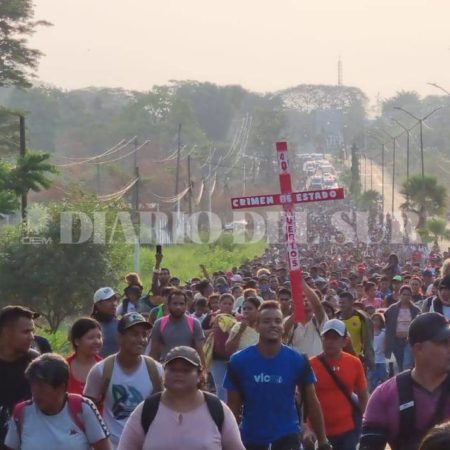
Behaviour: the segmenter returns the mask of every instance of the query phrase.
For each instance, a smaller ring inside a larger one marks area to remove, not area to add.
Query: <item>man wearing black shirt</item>
[[[6,306],[0,312],[0,450],[5,448],[3,443],[7,430],[8,421],[10,417],[13,407],[19,402],[30,398],[31,394],[29,385],[25,378],[24,373],[27,366],[39,353],[31,349],[34,339],[34,319],[37,315],[28,309],[20,306]]]

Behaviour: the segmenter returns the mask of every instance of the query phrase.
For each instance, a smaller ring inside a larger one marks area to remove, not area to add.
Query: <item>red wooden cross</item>
[[[276,147],[279,170],[279,174],[280,194],[261,195],[242,197],[236,197],[231,199],[232,208],[237,209],[278,205],[283,205],[285,228],[285,237],[287,248],[290,281],[294,311],[294,321],[303,323],[305,319],[302,283],[302,271],[300,265],[298,247],[296,239],[296,226],[293,205],[297,203],[302,203],[342,199],[344,198],[344,192],[342,188],[330,189],[316,191],[296,192],[292,192],[291,176],[289,167],[287,142],[276,142]]]

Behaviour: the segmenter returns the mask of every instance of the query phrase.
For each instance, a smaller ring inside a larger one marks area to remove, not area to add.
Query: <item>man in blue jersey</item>
[[[260,334],[259,343],[234,354],[230,360],[224,385],[228,392],[228,404],[238,420],[241,420],[241,431],[242,439],[247,450],[297,450],[301,449],[299,418],[295,401],[295,393],[297,386],[303,394],[310,422],[317,437],[320,450],[327,450],[331,448],[325,435],[323,417],[314,386],[316,380],[307,358],[282,344],[283,326],[283,316],[277,301],[266,301],[261,305],[258,315],[257,330]]]

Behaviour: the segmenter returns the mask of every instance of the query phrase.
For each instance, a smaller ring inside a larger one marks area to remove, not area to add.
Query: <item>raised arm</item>
[[[155,256],[155,265],[152,274],[151,288],[151,292],[155,295],[159,295],[160,293],[160,289],[159,276],[161,263],[163,258],[163,254],[156,253]]]

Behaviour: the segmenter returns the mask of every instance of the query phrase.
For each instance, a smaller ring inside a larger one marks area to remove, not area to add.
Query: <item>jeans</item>
[[[360,435],[357,430],[352,430],[341,435],[332,437],[328,437],[328,439],[332,445],[334,450],[356,450],[357,445],[359,441]]]
[[[299,434],[291,434],[293,435],[288,435],[280,438],[276,440],[270,444],[263,445],[255,444],[246,444],[244,443],[246,450],[302,450],[302,443],[301,445]]]
[[[217,360],[213,359],[211,368],[211,372],[213,377],[216,391],[216,394],[222,401],[227,402],[227,393],[223,386],[223,384],[226,372],[227,365],[227,361],[223,360]]]
[[[399,372],[409,369],[413,368],[413,359],[411,349],[409,344],[406,339],[395,338],[393,351],[395,358],[397,362]]]
[[[387,365],[386,363],[376,363],[374,368],[370,370],[368,374],[369,390],[371,393],[378,385],[387,380],[388,376]]]

